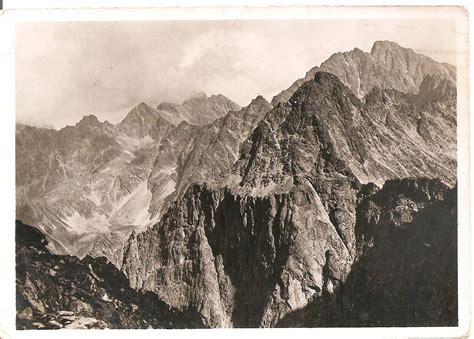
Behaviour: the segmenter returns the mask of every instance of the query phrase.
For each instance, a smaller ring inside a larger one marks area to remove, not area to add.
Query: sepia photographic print
[[[328,330],[375,328],[394,334],[437,327],[439,333],[465,334],[469,320],[469,282],[468,91],[467,11],[457,7],[289,8],[228,10],[165,9],[136,12],[104,11],[88,17],[90,13],[51,11],[39,17],[24,16],[14,22],[15,121],[15,220],[3,220],[13,231],[11,255],[1,259],[10,264],[15,332],[33,335],[41,330],[88,329],[310,328]]]

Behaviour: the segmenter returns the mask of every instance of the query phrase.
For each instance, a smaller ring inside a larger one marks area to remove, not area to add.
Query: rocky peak
[[[320,85],[322,88],[331,90],[335,87],[339,87],[344,84],[340,81],[336,76],[332,74],[327,72],[320,71],[315,74],[314,79],[315,83]]]
[[[232,110],[238,110],[240,107],[222,94],[208,96],[203,92],[199,92],[186,100],[180,105],[168,102],[164,102],[158,105],[157,108],[162,116],[177,126],[181,121],[185,121],[191,124],[199,126],[203,126],[211,123],[215,120],[223,116]]]
[[[204,92],[200,92],[200,93],[184,101],[182,105],[186,107],[190,110],[197,113],[200,111],[203,113],[213,114],[217,117],[221,116],[225,114],[231,110],[236,110],[240,109],[240,107],[222,94],[207,96]]]
[[[305,82],[314,79],[315,74],[319,71],[319,68],[320,67],[316,66],[311,69],[307,71],[304,78],[299,79],[292,84],[288,89],[284,90],[277,95],[273,97],[271,101],[271,105],[274,107],[279,103],[284,103],[288,101],[289,99],[298,88]]]
[[[303,84],[290,99],[288,104],[275,107],[268,113],[241,148],[241,158],[237,161],[235,169],[242,177],[240,187],[261,187],[260,191],[287,189],[289,184],[301,182],[302,178],[321,175],[328,172],[337,172],[350,177],[354,176],[362,183],[372,182],[381,183],[390,178],[407,176],[407,173],[417,176],[439,177],[452,185],[455,174],[455,152],[442,139],[450,140],[456,135],[445,109],[437,108],[432,110],[430,119],[420,118],[424,113],[418,108],[413,106],[408,95],[392,90],[373,89],[363,103],[334,75],[327,72],[318,72],[313,80]],[[392,147],[401,150],[395,157],[388,156]],[[421,148],[427,153],[413,158],[412,154],[418,154]],[[446,160],[440,161],[440,156]]]
[[[101,126],[101,123],[95,115],[85,115],[78,123],[77,122],[75,126],[80,128],[83,127],[97,127]]]
[[[166,119],[156,110],[145,103],[141,103],[133,108],[121,122],[117,126],[121,132],[131,137],[141,139],[148,135],[149,135],[155,139],[159,139],[162,133],[158,133],[157,130],[165,130],[173,126],[170,122]]]
[[[250,103],[247,107],[263,107],[268,110],[271,109],[271,105],[270,104],[262,95],[258,95],[256,98],[252,99]]]
[[[197,105],[200,103],[208,102],[211,101],[211,97],[208,97],[206,93],[202,92],[200,92],[191,96],[187,99],[183,101],[182,105],[185,106],[190,106]]]
[[[293,110],[288,116],[285,126],[290,127],[290,131],[296,131],[292,128],[305,128],[316,123],[323,124],[330,123],[330,121],[344,119],[351,120],[356,107],[360,106],[360,101],[335,75],[325,72],[316,72],[314,80],[306,83],[290,98],[289,102],[292,106]],[[331,109],[332,115],[327,116],[327,111],[323,110],[326,105],[330,111]]]
[[[125,117],[122,121],[121,123],[130,123],[136,120],[141,119],[146,119],[150,117],[150,116],[154,117],[156,116],[156,112],[153,108],[146,104],[147,103],[142,102],[133,108]]]
[[[167,111],[177,111],[176,108],[176,104],[171,103],[167,102],[161,102],[157,107],[158,110]]]
[[[360,49],[361,48],[355,47],[352,51],[352,53],[356,54],[363,55],[365,52]]]

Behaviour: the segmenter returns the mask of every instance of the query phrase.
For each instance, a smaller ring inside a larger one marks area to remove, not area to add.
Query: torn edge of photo
[[[261,336],[468,337],[471,324],[470,136],[468,11],[454,6],[339,7],[321,6],[243,7],[6,10],[0,17],[0,120],[2,145],[1,202],[2,207],[0,337],[127,336]]]

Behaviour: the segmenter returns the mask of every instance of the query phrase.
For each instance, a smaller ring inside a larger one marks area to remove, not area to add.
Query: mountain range
[[[156,109],[141,102],[116,126],[88,115],[75,125],[56,130],[16,125],[16,151],[17,219],[43,232],[45,241],[33,244],[44,252],[42,264],[25,261],[20,270],[30,270],[32,264],[48,267],[77,255],[74,268],[59,269],[84,271],[84,263],[104,260],[111,263],[107,270],[129,282],[130,293],[148,293],[168,307],[154,310],[163,316],[145,321],[153,327],[179,326],[192,327],[359,326],[440,326],[457,324],[456,231],[456,69],[389,41],[375,41],[370,54],[357,49],[335,54],[274,97],[270,103],[259,95],[243,109],[224,96],[199,94],[179,104],[161,103]],[[38,314],[52,313],[24,288],[29,279],[16,277],[24,301],[20,308],[34,315],[21,317],[21,326],[33,327],[32,322],[51,327]],[[131,327],[140,325],[120,321],[130,310],[121,308],[119,320],[99,319],[102,302],[79,312],[105,327]],[[410,292],[421,296],[415,302],[401,286],[407,279],[422,280],[421,286],[410,282]],[[424,262],[432,269],[431,279],[419,275]],[[392,305],[401,316],[390,318],[390,310],[378,311],[386,305]],[[142,296],[137,309],[148,310],[151,302]],[[18,250],[30,256],[25,244],[17,241]],[[20,223],[16,233],[34,232]],[[362,295],[372,295],[373,303],[361,303]],[[88,284],[87,298],[98,293]],[[49,282],[53,278],[41,276],[30,278]],[[50,309],[69,308],[70,302]],[[394,257],[403,252],[402,264]],[[108,284],[107,296],[115,291]],[[387,273],[386,265],[397,268]],[[427,220],[433,220],[433,233]]]

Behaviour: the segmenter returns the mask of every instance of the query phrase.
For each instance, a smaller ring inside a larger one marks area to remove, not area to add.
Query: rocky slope
[[[103,257],[95,259],[88,256],[81,261],[77,257],[52,255],[46,248],[47,241],[41,233],[34,228],[16,221],[16,257],[17,329],[100,328],[167,328],[202,327],[198,314],[191,310],[178,312],[170,307],[151,292],[141,293],[129,287],[128,279]]]
[[[332,74],[318,72],[313,81],[307,82],[298,89],[287,104],[280,104],[266,114],[241,148],[240,156],[229,176],[209,185],[193,185],[182,198],[174,202],[161,221],[150,230],[131,237],[125,249],[122,270],[130,280],[133,287],[153,291],[175,308],[196,307],[209,327],[229,326],[242,327],[274,326],[285,316],[303,308],[329,288],[324,278],[328,265],[328,250],[331,254],[331,271],[337,281],[346,282],[359,252],[358,216],[359,196],[364,183],[374,182],[381,186],[389,178],[416,176],[440,177],[448,184],[455,183],[455,112],[443,110],[450,104],[433,102],[422,109],[411,102],[412,96],[392,90],[374,89],[362,102]],[[431,119],[420,120],[423,113],[428,114]],[[440,183],[441,194],[447,187]]]
[[[317,71],[323,71],[336,75],[357,97],[362,98],[368,94],[375,87],[383,89],[392,89],[409,94],[415,94],[419,89],[421,83],[427,75],[442,79],[454,85],[456,81],[456,70],[454,66],[444,63],[439,63],[408,48],[404,48],[393,42],[387,41],[375,41],[370,53],[364,52],[356,47],[353,51],[334,54],[319,66],[308,71],[304,78],[298,80],[287,89],[275,96],[270,103],[275,107],[279,102],[283,103],[288,101],[293,94],[303,83],[312,79]]]

